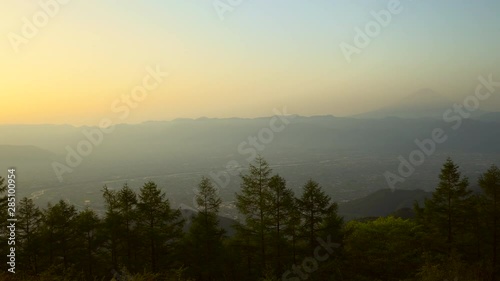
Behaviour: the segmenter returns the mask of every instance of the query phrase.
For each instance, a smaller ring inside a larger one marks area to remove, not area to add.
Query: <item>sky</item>
[[[500,78],[500,4],[499,0],[477,1],[401,1],[397,13],[390,9],[391,1],[289,0],[185,0],[181,1],[165,0],[57,0],[2,0],[0,6],[0,124],[48,124],[97,125],[103,118],[111,116],[121,123],[137,123],[149,120],[171,120],[177,118],[224,117],[253,117],[274,115],[273,109],[287,108],[288,114],[349,116],[389,105],[423,88],[430,88],[442,95],[458,101],[473,93],[480,75]],[[356,44],[357,30],[364,30],[375,21],[374,13],[389,14],[391,18],[370,34],[368,46]],[[153,68],[169,74],[134,101],[132,92],[142,86]],[[500,112],[500,89],[498,97],[494,96],[480,108]],[[355,46],[358,51],[346,59],[341,44]]]

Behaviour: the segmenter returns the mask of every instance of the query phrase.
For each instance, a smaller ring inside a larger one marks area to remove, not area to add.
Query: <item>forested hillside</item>
[[[348,221],[339,216],[337,201],[326,194],[321,184],[312,179],[304,183],[299,194],[295,194],[287,185],[286,179],[274,173],[264,158],[258,157],[241,176],[241,185],[236,194],[236,206],[240,215],[233,235],[228,235],[220,225],[218,213],[222,202],[217,189],[208,177],[201,177],[197,190],[196,201],[198,212],[193,214],[188,226],[180,211],[172,208],[167,195],[154,181],[146,182],[138,192],[125,185],[120,189],[102,188],[102,196],[105,203],[105,214],[100,214],[90,208],[80,211],[73,205],[63,200],[40,208],[29,198],[16,198],[15,244],[8,243],[12,231],[7,226],[7,204],[14,202],[7,195],[8,179],[0,178],[3,222],[1,251],[4,255],[1,280],[247,280],[500,280],[499,246],[500,236],[500,169],[493,165],[479,177],[480,192],[471,192],[469,181],[450,158],[443,164],[439,177],[439,183],[432,194],[414,202],[414,218],[403,218],[397,214]],[[406,194],[396,191],[394,198],[405,198]]]

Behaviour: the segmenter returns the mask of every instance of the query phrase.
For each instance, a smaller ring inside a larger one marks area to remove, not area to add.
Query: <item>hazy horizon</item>
[[[500,22],[496,12],[500,5],[497,1],[456,1],[451,5],[427,1],[421,2],[401,1],[398,14],[392,14],[390,22],[348,61],[340,47],[341,43],[354,44],[357,28],[361,29],[374,20],[373,14],[387,9],[389,2],[338,1],[310,3],[294,1],[280,2],[245,1],[225,12],[221,18],[211,1],[165,3],[158,1],[128,3],[112,1],[90,3],[73,0],[59,7],[42,27],[38,27],[32,38],[19,39],[25,29],[25,18],[31,21],[33,16],[43,10],[38,2],[10,1],[2,4],[7,7],[0,12],[3,23],[0,30],[5,36],[0,42],[1,75],[0,96],[5,106],[0,113],[0,124],[46,124],[97,125],[102,118],[115,114],[122,116],[118,123],[139,123],[151,120],[172,120],[178,118],[228,118],[233,117],[252,118],[272,115],[272,109],[287,106],[290,114],[349,116],[375,110],[395,103],[422,88],[428,88],[456,102],[474,92],[479,75],[499,74],[500,56],[496,55],[500,41],[497,28]],[[127,114],[117,108],[125,104],[121,99],[142,83],[149,73],[148,68],[170,73]],[[500,111],[500,98],[496,95],[480,106],[482,110]]]
[[[0,0],[0,205],[4,208],[0,250],[4,256],[0,280],[166,280],[171,281],[262,280],[500,280],[500,115],[500,1],[368,0],[214,0],[174,1]]]

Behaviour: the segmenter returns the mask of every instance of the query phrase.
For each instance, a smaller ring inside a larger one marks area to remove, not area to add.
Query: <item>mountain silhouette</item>
[[[433,90],[428,88],[424,88],[400,100],[392,105],[373,111],[356,115],[352,117],[359,118],[368,118],[366,119],[394,117],[403,118],[409,118],[413,119],[418,118],[423,118],[442,119],[443,114],[448,110],[453,109],[453,105],[457,102],[450,99],[439,94]],[[478,110],[472,112],[472,118],[477,118],[485,113],[484,111]]]

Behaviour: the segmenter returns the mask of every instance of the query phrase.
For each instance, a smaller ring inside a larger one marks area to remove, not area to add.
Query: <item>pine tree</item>
[[[118,248],[119,242],[120,222],[120,218],[118,204],[118,196],[116,190],[111,190],[105,185],[103,188],[103,195],[104,203],[106,211],[103,223],[103,231],[106,238],[105,241],[104,246],[108,249],[111,260],[111,268],[117,269],[122,267],[118,263]]]
[[[492,256],[491,260],[493,271],[492,276],[492,280],[498,280],[500,273],[500,269],[498,255],[498,244],[500,241],[500,175],[500,170],[497,166],[493,165],[479,178],[479,184],[484,194],[484,207],[486,215],[483,219],[487,221],[488,229],[490,229],[492,238],[491,247]]]
[[[74,238],[77,236],[75,225],[75,218],[77,214],[75,206],[68,203],[61,199],[57,204],[53,205],[49,203],[47,208],[44,212],[44,232],[48,246],[49,261],[50,265],[57,265],[56,260],[62,259],[62,264],[65,271],[68,268],[72,261],[71,259],[74,252],[73,251],[76,245]]]
[[[32,199],[24,198],[19,203],[17,215],[18,217],[18,236],[21,253],[21,264],[24,269],[24,271],[36,274],[38,273],[39,246],[41,237],[40,236],[40,232],[42,224],[43,215],[39,208],[34,203]]]
[[[317,245],[317,239],[320,234],[324,234],[325,227],[325,223],[333,218],[337,218],[337,203],[331,203],[331,198],[327,195],[324,192],[317,182],[316,182],[311,179],[303,186],[303,193],[300,199],[298,199],[298,208],[300,211],[303,229],[303,237],[305,237],[309,245],[309,254],[311,254],[313,250]]]
[[[276,174],[269,180],[270,196],[270,228],[273,233],[272,238],[272,244],[274,244],[274,260],[273,265],[278,276],[282,274],[285,255],[284,254],[285,247],[287,243],[287,235],[294,226],[293,215],[292,215],[295,208],[295,200],[293,192],[291,189],[287,188],[285,179]]]
[[[260,254],[258,259],[261,263],[262,268],[266,268],[266,240],[268,232],[266,227],[269,223],[269,212],[270,194],[269,183],[272,171],[266,161],[260,155],[255,159],[254,164],[249,164],[249,173],[241,176],[243,182],[241,186],[241,193],[236,195],[236,205],[239,211],[245,218],[245,229],[240,229],[240,234],[244,236],[258,237],[257,243]]]
[[[433,240],[438,242],[440,236],[446,237],[445,242],[448,255],[449,257],[453,249],[457,250],[459,236],[463,234],[467,226],[468,218],[467,211],[471,206],[471,192],[468,188],[469,183],[467,177],[462,177],[458,167],[449,157],[441,169],[439,177],[440,181],[437,188],[433,193],[431,198],[425,200],[424,207],[424,214],[426,223],[429,228],[436,231]]]
[[[122,250],[119,256],[123,257],[123,265],[130,270],[133,270],[137,261],[134,259],[137,255],[136,250],[138,247],[137,242],[140,239],[137,239],[136,227],[137,221],[137,194],[125,183],[122,188],[117,194],[117,213],[119,226],[118,239]]]
[[[199,212],[192,217],[192,222],[186,238],[189,249],[187,250],[188,262],[197,274],[192,274],[198,277],[198,280],[217,280],[221,274],[221,259],[223,245],[222,240],[225,231],[219,227],[219,223],[218,214],[221,202],[216,190],[211,181],[204,176],[198,186],[198,193],[196,196],[196,200]]]
[[[138,206],[138,226],[146,244],[145,249],[146,257],[149,257],[150,268],[152,272],[157,272],[160,267],[166,265],[166,261],[167,256],[172,254],[177,243],[182,236],[182,229],[184,222],[181,218],[181,214],[179,210],[171,210],[169,201],[164,193],[157,187],[156,183],[149,181],[143,185],[140,190]]]
[[[299,241],[301,237],[302,228],[301,221],[302,217],[301,212],[298,207],[298,199],[294,197],[293,207],[288,215],[287,221],[288,225],[285,230],[286,237],[290,237],[291,241],[292,259],[292,264],[298,264],[298,254]]]
[[[85,257],[85,263],[86,265],[82,268],[85,272],[88,280],[92,280],[94,273],[93,266],[95,263],[95,259],[96,253],[99,247],[99,241],[97,237],[97,234],[101,225],[101,221],[97,215],[93,210],[87,208],[76,216],[75,221],[77,232],[83,242],[80,246],[82,250],[82,256]]]

